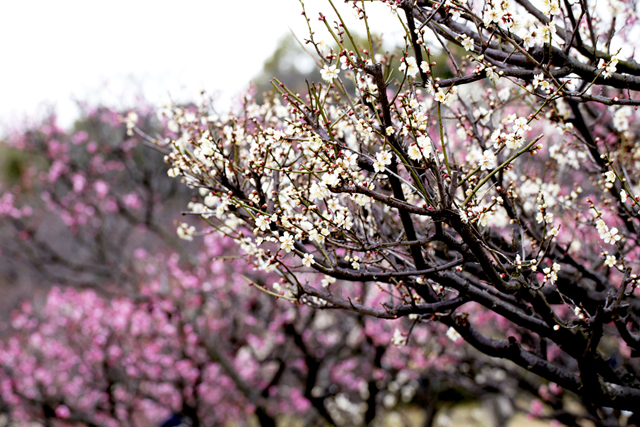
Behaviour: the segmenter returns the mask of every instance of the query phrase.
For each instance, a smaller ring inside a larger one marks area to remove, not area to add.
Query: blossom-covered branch
[[[368,46],[357,46],[341,17],[319,16],[319,26],[335,44],[331,49],[314,31],[306,41],[318,52],[324,84],[310,85],[307,94],[299,94],[276,82],[276,92],[259,105],[247,94],[242,110],[226,116],[213,115],[204,106],[192,110],[171,106],[165,110],[166,120],[177,132],[165,161],[171,165],[170,174],[201,193],[201,200],[190,205],[191,212],[203,218],[202,232],[217,231],[235,239],[258,270],[279,273],[285,286],[272,291],[317,308],[340,308],[376,317],[387,317],[372,302],[384,294],[387,313],[411,313],[422,323],[437,321],[451,327],[479,351],[514,362],[578,394],[588,408],[602,405],[630,411],[639,392],[637,367],[629,357],[629,347],[636,349],[638,265],[638,151],[634,131],[633,92],[640,88],[640,69],[623,45],[636,21],[634,5],[616,1],[600,9],[585,2],[572,3],[548,0],[536,6],[527,1],[433,2],[387,1],[391,14],[404,9],[405,48],[399,57]],[[501,340],[483,337],[464,308],[471,301],[509,320],[513,328]],[[334,279],[363,282],[368,293],[352,304],[349,286],[333,284]],[[436,56],[451,68],[453,76],[443,79],[435,75]],[[363,2],[350,5],[369,31],[369,20]],[[537,349],[551,346],[568,357],[552,358]],[[310,287],[306,280],[324,276],[324,289]],[[517,341],[522,329],[534,334],[528,344]],[[607,10],[628,11],[624,24]],[[196,229],[182,229],[182,237],[192,238]],[[609,359],[624,359],[614,370]],[[421,307],[429,307],[433,316],[424,316]],[[398,69],[402,79],[389,78]],[[346,90],[348,80],[356,92]],[[589,16],[600,14],[596,24]]]

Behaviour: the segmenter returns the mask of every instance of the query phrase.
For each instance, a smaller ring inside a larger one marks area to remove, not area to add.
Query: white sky
[[[149,0],[111,0],[107,2],[63,0],[0,0],[0,132],[21,122],[25,118],[44,113],[45,106],[54,105],[63,125],[71,124],[77,111],[73,100],[101,101],[116,107],[129,107],[136,94],[142,93],[147,100],[158,104],[170,94],[176,100],[194,99],[201,87],[210,92],[220,91],[220,105],[229,105],[233,95],[243,90],[251,79],[260,72],[263,62],[274,50],[279,39],[288,33],[290,27],[301,39],[308,35],[298,0],[185,0],[181,1]],[[319,36],[324,27],[317,19],[319,9],[330,17],[331,5],[325,0],[306,0],[306,8],[314,29]],[[384,6],[375,4],[368,8],[372,22],[386,22],[376,28],[387,28],[393,18]],[[342,16],[354,22],[352,13],[348,8]],[[342,0],[335,0],[336,7],[345,8]],[[322,32],[321,38],[328,40],[329,36]],[[392,28],[399,28],[392,20]]]

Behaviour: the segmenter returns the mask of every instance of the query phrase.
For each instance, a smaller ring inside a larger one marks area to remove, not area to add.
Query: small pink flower
[[[99,180],[95,182],[93,186],[96,193],[100,199],[104,198],[107,195],[109,191],[109,185],[103,181]]]
[[[58,418],[67,419],[71,414],[71,412],[69,408],[65,405],[60,405],[55,409],[55,413]]]
[[[536,399],[535,399],[531,402],[530,409],[528,415],[529,418],[536,418],[542,415],[544,407],[544,405],[540,400]]]

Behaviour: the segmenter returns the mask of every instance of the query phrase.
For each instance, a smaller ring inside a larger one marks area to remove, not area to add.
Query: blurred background
[[[181,2],[141,0],[133,1],[118,0],[105,3],[65,0],[53,2],[42,0],[24,2],[1,2],[0,7],[0,42],[3,65],[0,70],[0,126],[5,129],[54,106],[61,124],[69,127],[77,116],[76,99],[121,109],[133,107],[140,96],[157,105],[170,97],[175,102],[184,103],[194,99],[201,89],[218,93],[220,108],[230,106],[235,96],[260,74],[264,63],[277,48],[282,39],[294,33],[302,40],[309,33],[298,0],[251,1],[191,0]],[[374,28],[398,28],[387,7],[374,3],[368,8]],[[320,9],[329,16],[331,9],[328,2],[313,0],[305,4],[313,29],[322,31],[317,19]],[[350,22],[356,21],[352,13],[340,0],[335,6],[345,11],[343,18]],[[314,63],[304,57],[296,64],[304,71],[309,71]]]

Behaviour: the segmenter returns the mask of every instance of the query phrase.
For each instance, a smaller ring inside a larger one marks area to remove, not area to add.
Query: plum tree
[[[590,2],[430,1],[383,1],[402,18],[405,49],[399,61],[368,43],[358,44],[336,8],[334,19],[321,14],[318,25],[339,48],[332,49],[311,29],[307,43],[318,55],[323,83],[310,84],[307,94],[294,93],[276,79],[273,85],[280,95],[257,105],[248,95],[241,110],[223,117],[210,114],[205,103],[196,109],[169,108],[164,112],[177,135],[168,145],[169,174],[201,192],[201,202],[191,204],[190,213],[202,217],[207,225],[182,230],[182,238],[214,229],[236,240],[250,259],[264,271],[279,273],[282,282],[270,290],[315,309],[341,309],[384,320],[411,316],[416,325],[411,331],[435,322],[488,356],[505,359],[572,393],[583,402],[588,418],[603,425],[634,407],[640,396],[636,355],[639,348],[637,308],[638,158],[633,124],[640,69],[627,42],[637,24],[635,3],[612,1],[597,7]],[[441,79],[432,74],[434,51],[445,51],[456,76]],[[369,36],[371,29],[364,2],[349,2]],[[486,317],[503,319],[509,326],[486,331]],[[306,274],[325,277],[325,286],[313,286]],[[577,421],[561,407],[554,407],[569,425]],[[388,79],[394,67],[405,73],[401,82]],[[411,335],[403,329],[393,342],[402,343]],[[348,80],[358,88],[354,97],[344,89]]]

